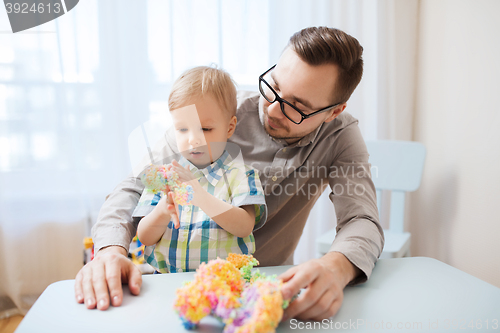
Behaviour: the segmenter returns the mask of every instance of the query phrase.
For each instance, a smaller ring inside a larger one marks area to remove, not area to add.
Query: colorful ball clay
[[[189,282],[177,290],[177,296],[174,307],[181,319],[185,328],[190,329],[196,328],[199,321],[210,314],[225,323],[224,333],[274,332],[283,315],[283,308],[288,307],[288,301],[284,301],[281,294],[282,282],[274,276],[267,277],[257,271],[245,279],[244,275],[249,272],[253,266],[259,263],[253,256],[230,254],[227,260],[217,259],[202,264],[196,272],[194,281]]]
[[[194,192],[192,186],[181,183],[181,186],[175,187],[174,188],[174,201],[178,204],[182,205],[186,205],[190,203],[192,201]]]
[[[150,165],[141,175],[141,180],[147,189],[148,189],[155,193],[161,192],[166,193],[167,185],[174,193],[174,201],[180,205],[187,205],[192,201],[194,192],[192,186],[180,181],[178,174],[174,171],[170,170],[169,171],[165,165]]]
[[[165,166],[161,165],[150,165],[141,175],[141,180],[145,187],[155,193],[164,192],[166,191],[166,187],[167,181],[164,176],[165,172]]]
[[[227,321],[224,331],[226,333],[234,333],[273,332],[279,324],[283,315],[283,300],[281,292],[282,282],[273,278],[259,278],[252,283],[247,285],[242,292],[240,301],[242,306],[235,310],[235,316]]]

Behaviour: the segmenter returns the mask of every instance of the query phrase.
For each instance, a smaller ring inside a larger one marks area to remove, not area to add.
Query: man
[[[286,282],[282,291],[284,298],[289,299],[305,287],[305,291],[286,310],[284,319],[319,320],[331,317],[339,310],[343,299],[343,290],[347,284],[364,282],[370,275],[384,244],[383,232],[378,220],[375,191],[370,175],[367,150],[355,119],[344,111],[347,101],[361,79],[363,66],[361,47],[356,39],[339,30],[324,27],[304,29],[293,35],[277,64],[261,75],[259,82],[260,93],[242,93],[238,95],[237,126],[231,141],[239,145],[246,163],[259,170],[268,206],[268,220],[263,227],[255,231],[256,251],[254,255],[263,266],[289,264],[311,208],[328,184],[332,190],[330,197],[336,210],[337,220],[337,235],[328,253],[321,258],[312,260],[292,268],[279,277]],[[133,177],[123,181],[110,195],[103,206],[93,232],[97,253],[94,260],[83,268],[76,277],[75,295],[78,302],[85,302],[87,308],[107,309],[109,305],[120,306],[123,294],[121,282],[128,283],[132,294],[139,294],[142,279],[139,271],[126,257],[128,245],[135,234],[137,221],[132,221],[131,214],[144,186]]]

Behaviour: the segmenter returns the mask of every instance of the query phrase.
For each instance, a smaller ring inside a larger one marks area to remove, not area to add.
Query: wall
[[[414,140],[426,144],[428,154],[421,188],[411,195],[410,228],[412,235],[412,255],[433,257],[490,283],[500,287],[500,216],[497,210],[500,206],[500,173],[498,167],[500,163],[500,29],[500,0],[450,1],[421,0],[419,11],[419,37],[417,59],[417,81],[415,115]]]

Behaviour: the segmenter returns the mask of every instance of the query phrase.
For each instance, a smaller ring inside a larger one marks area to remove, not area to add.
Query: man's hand
[[[283,320],[294,318],[301,320],[313,320],[320,321],[336,314],[340,308],[343,300],[343,290],[347,284],[355,278],[360,271],[342,254],[338,252],[330,252],[321,258],[308,261],[292,268],[279,276],[285,283],[282,289],[283,298],[288,300],[295,295],[303,288],[306,288],[295,301],[291,302],[289,307],[285,311]]]
[[[106,310],[109,306],[111,296],[111,304],[114,306],[120,306],[123,299],[122,283],[128,283],[131,293],[135,295],[139,294],[142,283],[142,276],[140,271],[126,256],[126,250],[120,246],[109,246],[99,251],[96,255],[94,259],[83,267],[76,276],[75,285],[75,297],[78,303],[84,303],[88,309],[93,309],[97,307],[100,310]]]

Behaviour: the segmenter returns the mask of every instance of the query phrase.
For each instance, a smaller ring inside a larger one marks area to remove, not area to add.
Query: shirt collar
[[[215,162],[204,168],[198,168],[193,164],[186,159],[181,155],[179,162],[183,167],[190,169],[196,179],[200,179],[201,177],[205,177],[210,184],[214,186],[217,184],[229,167],[228,165],[232,160],[231,155],[225,149],[223,153]]]
[[[308,145],[313,142],[314,142],[323,125],[323,122],[318,128],[313,131],[305,136],[297,142],[297,145],[300,146],[304,146]]]

